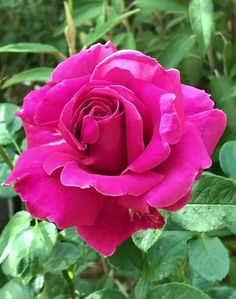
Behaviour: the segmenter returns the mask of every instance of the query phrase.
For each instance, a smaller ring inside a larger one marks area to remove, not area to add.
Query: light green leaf
[[[182,265],[187,256],[187,241],[192,238],[192,234],[188,232],[168,231],[164,231],[163,233],[155,245],[148,251],[147,260],[148,265],[147,268],[147,279],[151,281],[160,281],[177,272],[179,272]]]
[[[214,281],[221,280],[226,276],[229,271],[229,258],[228,253],[226,249],[222,243],[218,238],[210,238],[202,236],[196,240],[191,240],[189,247],[189,258],[190,264],[194,270],[200,274],[204,278],[210,281]]]
[[[231,178],[234,179],[236,179],[236,141],[227,141],[222,147],[220,151],[219,157],[220,165],[225,174]]]
[[[188,53],[193,47],[195,43],[195,36],[193,35],[191,36],[180,36],[176,37],[168,43],[166,47],[162,50],[158,57],[159,62],[165,66],[167,68],[176,67],[181,61]]]
[[[0,240],[0,263],[4,262],[3,261],[8,255],[12,249],[14,241],[17,235],[23,231],[30,226],[30,223],[32,219],[31,215],[27,212],[26,211],[22,211],[17,213],[13,216],[5,227],[1,235]]]
[[[205,173],[195,184],[192,191],[192,198],[189,204],[180,210],[170,214],[173,220],[187,230],[201,232],[206,232],[223,228],[231,224],[235,223],[236,215],[236,186],[235,182],[229,179],[208,173]]]
[[[113,28],[119,24],[125,19],[139,12],[139,9],[135,9],[133,10],[128,12],[114,18],[104,23],[97,27],[87,35],[85,42],[85,46],[87,47],[99,40],[101,38],[108,32]]]
[[[91,294],[85,298],[84,299],[115,299],[128,299],[123,294],[116,290],[99,290],[101,291],[97,291]]]
[[[202,291],[189,285],[173,282],[165,284],[161,285],[157,285],[153,290],[151,290],[147,297],[149,299],[201,299],[210,299],[210,297]]]
[[[25,276],[27,282],[27,279],[31,279],[31,271],[35,272],[41,263],[45,261],[48,257],[52,251],[53,247],[56,242],[57,236],[57,231],[55,225],[46,221],[42,221],[34,226],[31,226],[20,232],[16,235],[12,242],[11,249],[7,256],[3,262],[2,267],[3,271],[6,275],[17,276]]]
[[[34,43],[16,43],[14,44],[10,44],[0,47],[0,53],[36,53],[51,54],[56,56],[60,58],[60,59],[64,59],[66,57],[60,51],[53,46],[48,44]]]
[[[0,298],[5,299],[32,299],[32,297],[28,286],[23,285],[23,284],[20,280],[15,278],[11,280],[0,289]]]
[[[0,106],[0,143],[1,145],[5,145],[13,143],[15,143],[14,139],[14,135],[22,126],[20,119],[15,116],[15,112],[20,109],[18,106],[10,103],[1,103]]]
[[[144,230],[137,233],[132,236],[133,241],[138,248],[143,251],[146,252],[152,247],[159,238],[162,232],[162,230],[154,229],[147,229],[149,230]]]
[[[203,55],[207,52],[210,42],[211,38],[211,34],[213,30],[213,5],[212,0],[193,0],[190,2],[189,9],[189,15],[191,24],[193,31],[196,35],[199,43],[200,49]]]
[[[53,68],[41,67],[39,68],[35,68],[24,71],[17,74],[6,80],[2,86],[3,89],[13,85],[16,84],[27,82],[35,82],[33,81],[41,82],[45,82],[49,80],[50,78],[51,73],[53,70]]]
[[[76,262],[81,253],[80,254],[79,248],[75,245],[71,243],[67,242],[57,242],[48,260],[47,259],[46,267],[47,271],[52,272],[65,270],[66,269],[70,266]]]
[[[181,5],[178,1],[172,0],[164,0],[166,1],[160,0],[138,0],[138,5],[140,8],[154,11],[156,10],[163,11],[167,13],[186,13],[187,11],[186,6],[182,4]]]

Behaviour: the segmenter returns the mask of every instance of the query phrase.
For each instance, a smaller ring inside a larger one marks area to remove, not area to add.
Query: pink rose
[[[165,70],[156,60],[136,51],[127,50],[117,51],[113,43],[109,42],[104,45],[98,44],[67,59],[57,66],[51,76],[51,81],[41,88],[30,93],[24,99],[23,109],[17,114],[22,118],[26,134],[28,147],[20,157],[6,184],[14,183],[14,188],[21,196],[31,214],[40,219],[47,219],[56,223],[60,229],[76,227],[80,236],[92,247],[103,255],[112,255],[117,246],[134,233],[142,229],[163,227],[165,221],[157,209],[174,211],[183,207],[191,197],[191,187],[202,171],[211,165],[210,156],[223,132],[226,124],[226,118],[223,112],[213,108],[214,103],[204,91],[181,84],[179,71],[175,69]]]

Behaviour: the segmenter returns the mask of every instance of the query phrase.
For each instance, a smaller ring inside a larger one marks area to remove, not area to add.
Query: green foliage
[[[149,230],[139,232],[122,244],[110,258],[101,257],[85,244],[78,236],[75,228],[58,231],[54,224],[33,219],[27,211],[20,211],[13,216],[2,231],[0,238],[0,298],[7,299],[152,299],[232,299],[236,298],[236,184],[236,116],[236,1],[196,0],[73,0],[68,0],[69,5],[73,4],[72,16],[76,31],[75,41],[77,50],[84,49],[97,42],[113,41],[119,49],[137,49],[155,58],[167,68],[177,67],[180,71],[182,82],[204,89],[211,94],[217,107],[225,111],[228,119],[227,128],[213,157],[213,164],[209,173],[205,173],[194,185],[191,202],[184,208],[167,216],[167,224],[162,231]],[[66,23],[63,1],[30,0],[0,0],[1,31],[0,52],[0,184],[6,179],[16,159],[25,146],[25,142],[21,122],[14,114],[21,107],[23,98],[28,91],[37,88],[42,82],[50,80],[50,75],[56,64],[69,55],[64,34]],[[17,202],[17,197],[11,186],[5,187],[0,186],[0,200],[4,199],[3,203]]]

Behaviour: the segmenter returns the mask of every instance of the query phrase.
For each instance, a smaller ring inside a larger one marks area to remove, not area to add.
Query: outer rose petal
[[[95,220],[105,201],[105,197],[98,193],[93,189],[87,190],[81,190],[80,188],[66,187],[61,184],[58,174],[49,177],[43,170],[43,162],[48,155],[56,151],[63,152],[68,150],[67,146],[63,145],[61,146],[46,146],[25,151],[18,160],[16,166],[5,184],[15,183],[14,188],[21,196],[22,200],[26,202],[27,207],[31,214],[40,219],[48,219],[57,223],[59,228],[66,228],[71,226],[86,225],[92,225]]]
[[[110,198],[107,201],[96,220],[93,226],[78,226],[78,232],[81,237],[86,240],[88,244],[99,252],[106,256],[109,256],[113,254],[117,246],[121,244],[124,240],[128,239],[131,235],[140,230],[150,228],[162,228],[164,224],[164,220],[162,216],[154,209],[150,209],[149,214],[130,213],[128,209],[118,205],[117,204],[115,199]]]
[[[189,191],[200,170],[210,167],[211,161],[203,143],[200,135],[196,128],[192,125],[187,123],[184,134],[178,144],[172,146],[171,154],[167,160],[162,165],[158,167],[158,172],[163,174],[164,178],[162,182],[144,195],[145,200],[152,206],[156,208],[164,208],[173,205]]]
[[[183,92],[185,101],[185,108],[186,120],[190,121],[200,132],[204,143],[209,154],[212,154],[226,126],[226,117],[224,112],[217,109],[213,109],[214,103],[204,91],[190,86],[182,85]]]
[[[50,144],[59,144],[64,143],[64,141],[59,133],[55,131],[51,130],[45,130],[39,127],[35,126],[30,123],[25,122],[23,123],[26,136],[27,146],[27,148],[31,148],[36,147],[43,145]]]
[[[29,123],[33,123],[35,122],[34,119],[36,111],[38,107],[38,106],[46,95],[49,90],[54,86],[54,83],[50,82],[44,86],[35,90],[31,91],[24,99],[23,101],[23,105],[22,109],[18,112],[16,114],[24,121],[31,122]]]
[[[223,133],[226,126],[226,116],[224,112],[220,110],[216,109],[196,114],[192,116],[188,117],[188,120],[197,127],[201,134],[204,143],[207,150],[210,155],[212,154],[219,140]]]
[[[105,45],[97,44],[93,46],[86,50],[80,51],[80,52],[65,60],[57,66],[53,72],[51,77],[54,82],[59,82],[65,79],[75,78],[91,74],[98,63],[108,56],[115,52],[116,52],[116,48],[111,42],[107,42]]]
[[[213,109],[214,103],[209,97],[209,95],[203,90],[198,89],[191,86],[186,85],[182,84],[181,86],[183,94],[184,100],[184,108],[185,114],[187,117],[204,111]]]
[[[127,173],[123,175],[103,175],[91,173],[84,170],[75,162],[68,162],[65,166],[61,174],[61,180],[62,184],[66,186],[70,186],[79,187],[83,189],[88,189],[92,187],[96,189],[100,193],[104,195],[112,196],[133,195],[140,195],[146,192],[156,185],[164,178],[157,173],[151,172],[147,172],[143,174],[139,174]]]

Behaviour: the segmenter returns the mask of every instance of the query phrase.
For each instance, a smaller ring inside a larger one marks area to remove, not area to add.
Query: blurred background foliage
[[[119,49],[136,49],[154,57],[167,68],[177,67],[181,71],[182,82],[204,89],[211,94],[217,106],[226,112],[228,119],[228,126],[213,158],[214,162],[211,170],[215,175],[206,174],[195,186],[191,203],[183,212],[178,212],[169,217],[167,225],[163,232],[150,231],[136,235],[121,246],[113,257],[107,259],[100,257],[83,243],[73,229],[58,232],[53,224],[34,221],[27,212],[22,211],[12,216],[17,211],[21,210],[20,201],[11,187],[6,188],[0,187],[0,223],[3,228],[8,218],[12,217],[4,229],[0,239],[0,298],[5,299],[64,299],[73,298],[100,299],[122,299],[126,298],[149,299],[173,299],[180,294],[182,299],[236,299],[236,189],[235,185],[236,171],[236,0],[230,0],[75,0],[67,2],[76,30],[76,50],[86,49],[94,43],[110,40],[116,44]],[[0,182],[4,181],[18,156],[25,147],[25,142],[21,122],[14,116],[14,112],[20,109],[23,97],[30,91],[49,79],[52,69],[69,54],[64,32],[70,18],[66,17],[63,0],[0,0],[0,151]]]

